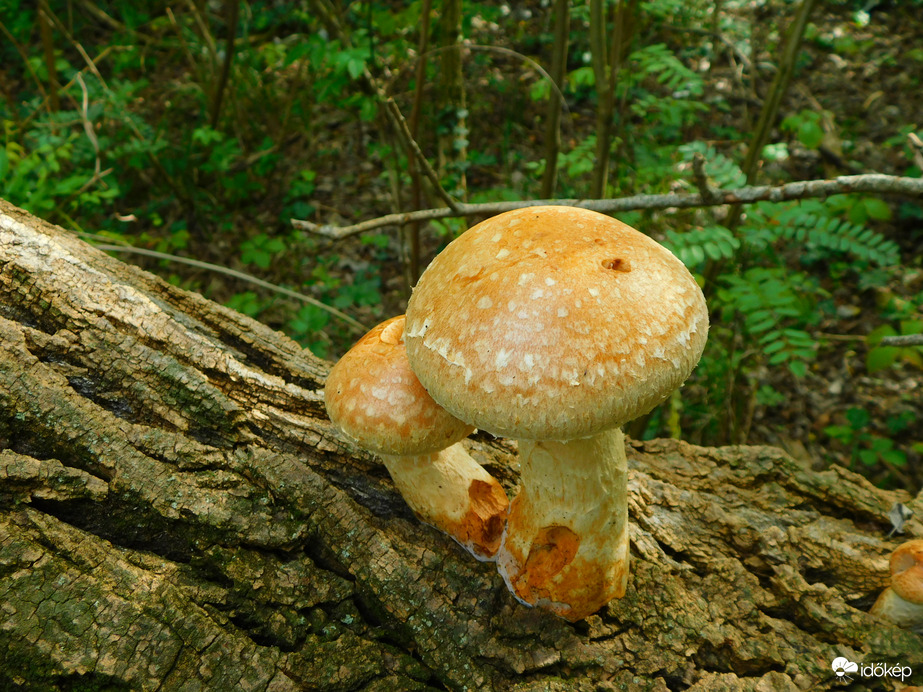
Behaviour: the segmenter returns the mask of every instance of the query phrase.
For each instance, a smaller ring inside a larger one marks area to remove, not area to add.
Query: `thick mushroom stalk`
[[[454,416],[490,433],[519,440],[522,463],[521,490],[511,506],[497,565],[514,595],[526,604],[543,606],[568,619],[579,620],[626,591],[628,568],[626,465],[621,425],[652,410],[680,386],[698,362],[707,339],[708,315],[703,293],[683,264],[664,247],[621,222],[590,210],[556,206],[537,206],[501,214],[476,225],[447,246],[422,275],[408,304],[405,336],[409,363],[429,394]]]
[[[890,620],[901,627],[923,632],[923,539],[916,539],[904,543],[895,550],[890,559],[891,585],[882,592],[870,610],[871,614]]]
[[[378,325],[361,339],[331,370],[325,386],[325,403],[331,420],[361,447],[381,456],[399,492],[420,520],[445,532],[480,560],[493,560],[499,545],[509,501],[501,485],[467,453],[458,442],[473,431],[473,427],[452,416],[429,397],[409,367],[403,341],[404,317],[400,316]]]
[[[617,428],[591,437],[565,442],[538,442],[523,440],[519,442],[521,462],[521,489],[511,505],[502,549],[498,556],[498,569],[513,594],[524,603],[546,608],[566,619],[576,621],[594,613],[612,599],[623,597],[626,588],[629,565],[627,498],[627,463],[622,432]]]

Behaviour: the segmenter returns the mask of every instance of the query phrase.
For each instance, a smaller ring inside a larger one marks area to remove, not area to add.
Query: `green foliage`
[[[318,357],[327,358],[329,351],[329,338],[323,333],[330,321],[330,314],[312,305],[303,305],[298,311],[287,323],[287,332],[300,343]]]
[[[241,244],[240,253],[241,262],[245,265],[254,265],[262,269],[269,269],[274,257],[286,249],[285,243],[281,239],[268,237],[266,234],[259,234]]]
[[[718,261],[732,259],[742,243],[727,228],[718,225],[701,228],[696,228],[680,232],[668,230],[663,244],[675,254],[689,268],[694,270],[704,264],[706,260]]]
[[[793,273],[785,268],[770,268],[754,267],[738,275],[727,275],[722,278],[722,287],[718,289],[717,296],[721,309],[722,320],[741,324],[743,333],[755,344],[759,344],[762,355],[768,356],[767,363],[772,366],[785,364],[796,377],[803,377],[816,354],[816,342],[805,329],[819,322],[820,316],[815,308],[816,298],[825,294],[814,278],[802,273]]]
[[[299,172],[297,176],[292,180],[285,198],[285,207],[282,215],[285,220],[290,218],[307,219],[314,213],[315,207],[309,201],[316,188],[315,184],[316,172],[308,168]]]
[[[823,432],[848,449],[852,463],[858,462],[867,467],[873,467],[883,463],[887,466],[901,468],[907,465],[907,453],[897,448],[893,439],[873,432],[871,415],[865,408],[851,407],[844,413],[845,423],[825,427]],[[914,419],[912,414],[888,418],[888,425],[892,434],[900,432],[910,425]]]
[[[718,189],[725,188],[737,188],[746,186],[746,176],[740,168],[739,163],[719,152],[713,147],[701,141],[695,141],[681,145],[678,149],[680,156],[680,161],[687,164],[691,162],[696,154],[700,155],[707,161],[707,171],[711,184]]]
[[[794,133],[799,142],[809,149],[817,149],[822,143],[824,136],[822,124],[823,115],[813,110],[802,110],[797,114],[786,117],[781,124],[782,130]]]
[[[246,291],[233,295],[230,299],[225,302],[226,306],[248,316],[255,317],[260,314],[266,306],[266,301],[262,300],[254,291]]]
[[[381,300],[380,288],[381,288],[380,276],[372,271],[363,269],[355,273],[352,282],[340,286],[338,294],[333,301],[334,306],[341,309],[357,306],[372,306],[380,304]]]
[[[684,224],[684,230],[666,230],[664,242],[695,274],[710,277],[709,306],[716,316],[697,376],[712,395],[711,406],[736,413],[731,416],[743,415],[752,397],[756,406],[768,407],[779,404],[773,388],[755,382],[752,374],[763,367],[776,374],[782,366],[796,379],[805,378],[816,361],[818,350],[825,346],[824,338],[817,336],[821,322],[835,313],[831,291],[827,287],[832,279],[870,287],[883,285],[900,260],[900,247],[870,225],[890,218],[890,207],[876,199],[857,195],[838,195],[825,200],[805,200],[798,202],[761,202],[747,207],[743,222],[735,233],[719,223]],[[742,187],[746,180],[736,161],[699,141],[678,147],[678,165],[689,171],[695,155],[704,156],[710,185],[717,189]],[[873,350],[872,362],[896,356],[894,350]],[[703,426],[718,424],[712,412],[702,411]],[[875,442],[874,450],[884,453],[883,442]],[[728,382],[737,383],[730,390],[724,385]]]
[[[872,229],[842,218],[840,208],[820,200],[804,200],[797,203],[759,203],[748,211],[748,219],[741,232],[753,248],[763,248],[776,245],[781,241],[787,241],[801,250],[803,263],[826,262],[841,255],[846,255],[866,266],[874,265],[887,267],[898,263],[900,254],[898,245]]]
[[[0,105],[0,125],[3,129],[3,146],[0,150],[0,197],[53,221],[78,210],[87,215],[107,209],[111,201],[118,198],[121,192],[118,183],[110,178],[104,178],[95,170],[96,156],[79,124],[81,115],[78,111],[61,111],[41,117],[27,130],[23,131],[16,121],[9,118]]]
[[[114,22],[102,22],[81,3],[48,2],[95,62],[91,70],[75,44],[56,33],[53,64],[58,73],[60,109],[50,108],[50,67],[37,41],[34,3],[5,0],[4,26],[18,43],[0,42],[4,84],[16,89],[0,102],[0,196],[54,221],[146,247],[259,271],[260,275],[371,321],[400,300],[383,285],[405,253],[391,229],[337,245],[291,232],[290,218],[358,220],[408,205],[410,183],[406,151],[380,113],[380,95],[364,79],[371,73],[408,117],[413,107],[422,2],[331,4],[334,16],[323,19],[297,3],[253,1],[242,11],[221,111],[213,113],[227,30],[220,2],[166,5],[112,0],[103,7]],[[682,426],[707,443],[744,440],[749,407],[782,407],[789,383],[819,373],[818,353],[834,346],[823,334],[835,331],[843,296],[856,296],[868,321],[881,326],[870,336],[867,369],[884,378],[894,366],[921,367],[922,349],[880,346],[885,334],[920,333],[923,296],[881,299],[914,256],[891,239],[896,223],[915,229],[923,218],[920,204],[851,193],[826,199],[748,204],[736,226],[722,209],[632,212],[619,217],[662,240],[695,274],[706,292],[713,321],[706,353],[683,397]],[[617,77],[608,195],[694,191],[692,159],[704,156],[709,185],[730,190],[747,184],[740,167],[755,114],[735,80],[751,83],[753,69],[737,59],[757,47],[749,19],[728,5],[714,18],[715,3],[678,0],[643,0],[630,23]],[[535,199],[544,169],[544,107],[559,98],[532,63],[514,57],[518,52],[548,69],[552,37],[548,3],[518,7],[473,2],[465,5],[462,35],[479,49],[464,52],[469,113],[443,108],[438,99],[439,52],[427,54],[417,138],[423,152],[432,159],[440,133],[468,152],[463,166],[435,164],[444,188],[471,202]],[[596,166],[595,110],[599,105],[588,41],[589,8],[581,2],[571,7],[571,45],[563,94],[557,197],[585,198]],[[284,330],[320,356],[335,355],[357,336],[320,308],[180,272],[169,278]],[[827,111],[782,112],[779,138],[763,147],[761,177],[772,184],[803,173],[790,154],[823,148],[826,122],[836,122],[847,160],[860,159],[867,118],[852,118],[818,94]],[[852,415],[833,436],[860,464],[894,463],[903,431],[886,433]],[[922,175],[915,139],[920,123],[906,122],[875,146],[907,176]],[[874,39],[818,21],[807,32],[812,50],[863,56]],[[423,245],[430,252],[467,227],[463,219],[445,219],[428,225]],[[772,55],[782,31],[775,15],[766,15],[761,55]],[[674,429],[680,407],[652,417],[648,434]],[[149,268],[181,271],[152,259]],[[910,67],[919,62],[912,50],[905,56]]]

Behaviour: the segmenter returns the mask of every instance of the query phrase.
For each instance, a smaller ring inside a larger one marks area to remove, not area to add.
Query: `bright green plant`
[[[823,114],[813,110],[803,110],[798,113],[787,117],[781,123],[782,131],[792,132],[801,143],[808,149],[817,149],[821,144],[824,138],[823,121]]]
[[[742,225],[734,231],[718,223],[694,223],[682,230],[668,229],[663,241],[693,272],[706,278],[705,288],[713,315],[718,315],[697,374],[714,399],[708,408],[720,411],[719,420],[710,412],[700,423],[726,432],[714,432],[718,437],[743,435],[751,406],[770,406],[774,400],[751,375],[757,367],[784,368],[795,378],[806,377],[824,340],[817,335],[821,321],[836,314],[828,286],[831,278],[865,285],[882,285],[901,257],[897,245],[866,224],[886,217],[886,208],[868,198],[843,194],[829,199],[778,203],[763,202],[748,206]],[[696,153],[705,157],[709,184],[717,189],[739,187],[746,181],[737,163],[700,142],[679,147],[679,159],[687,169]]]
[[[723,321],[741,324],[741,330],[754,346],[759,346],[759,353],[768,357],[767,363],[772,366],[785,364],[796,377],[803,377],[816,354],[816,341],[805,329],[818,323],[821,316],[816,309],[816,299],[826,294],[813,277],[803,273],[794,273],[786,268],[772,268],[754,267],[738,275],[725,275],[720,281],[721,285],[716,294]]]
[[[265,300],[261,299],[254,291],[245,291],[233,295],[225,303],[226,306],[244,314],[253,317],[259,315],[265,308],[267,304]]]
[[[272,238],[262,233],[240,244],[240,260],[245,265],[254,265],[262,269],[269,269],[274,257],[286,250],[286,243],[278,238]]]
[[[715,225],[702,228],[693,228],[683,232],[667,230],[664,244],[686,265],[693,268],[701,266],[707,259],[715,261],[731,259],[740,248],[741,242],[726,228],[719,225]]]
[[[286,332],[317,356],[321,358],[328,358],[330,343],[329,336],[324,332],[330,321],[330,314],[312,305],[303,305],[286,324]]]
[[[65,111],[42,115],[25,131],[15,120],[7,118],[3,108],[0,104],[0,123],[3,139],[0,149],[0,197],[51,220],[59,220],[79,210],[85,216],[103,212],[122,193],[117,180],[110,176],[104,176],[102,166],[97,171],[97,157],[80,125],[82,115],[76,111]]]
[[[907,453],[898,448],[892,439],[876,433],[871,430],[872,419],[867,410],[859,407],[851,407],[844,413],[845,423],[825,427],[824,432],[847,448],[852,463],[858,462],[867,467],[873,467],[883,463],[888,466],[901,468],[907,465]],[[902,431],[909,423],[906,416],[899,418],[893,417],[888,419],[892,434]]]

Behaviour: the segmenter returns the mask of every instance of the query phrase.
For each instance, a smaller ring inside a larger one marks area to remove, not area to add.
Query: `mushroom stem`
[[[892,554],[889,561],[891,584],[880,595],[870,610],[871,614],[891,621],[901,627],[923,633],[923,539],[914,539],[901,544]]]
[[[918,631],[923,630],[923,604],[913,602],[902,598],[893,588],[887,587],[879,596],[871,608],[870,613],[891,621],[901,627]]]
[[[616,428],[591,437],[561,442],[520,440],[519,444],[521,464],[521,490],[511,504],[506,528],[497,558],[498,570],[515,596],[526,605],[546,607],[566,620],[577,621],[591,614],[613,599],[624,596],[627,583],[629,552],[627,512],[627,462],[622,431]]]
[[[406,502],[420,520],[448,534],[481,561],[493,561],[499,546],[509,502],[505,492],[499,482],[474,460],[459,443],[440,451],[420,456],[401,456],[381,455],[395,485]]]

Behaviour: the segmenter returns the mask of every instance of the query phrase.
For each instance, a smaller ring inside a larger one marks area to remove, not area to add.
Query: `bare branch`
[[[733,190],[714,190],[714,200],[704,200],[702,194],[666,194],[638,195],[614,199],[562,199],[494,202],[477,204],[457,203],[457,209],[441,208],[391,214],[347,226],[323,225],[299,219],[291,219],[293,226],[328,238],[338,239],[392,225],[401,225],[412,222],[458,217],[487,216],[525,207],[552,204],[581,207],[605,213],[615,213],[633,210],[703,207],[764,201],[776,202],[823,197],[836,194],[857,193],[892,194],[923,198],[923,179],[879,174],[866,174],[825,179],[795,182],[777,186],[749,186]]]
[[[426,158],[413,136],[395,101],[391,98],[380,95],[393,127],[397,130],[405,146],[408,150],[408,156],[415,158],[422,169],[424,174],[438,196],[453,210],[458,210],[458,203],[444,190],[439,181],[438,176]]]
[[[345,322],[355,329],[360,333],[367,331],[368,327],[342,312],[312,297],[263,280],[249,274],[221,266],[193,259],[127,245],[96,244],[95,247],[106,252],[137,254],[173,262],[185,264],[232,277],[276,292],[302,301],[326,312]],[[103,237],[90,234],[80,234],[98,238]]]
[[[914,346],[918,346],[923,345],[923,334],[912,334],[908,335],[904,335],[886,336],[881,339],[880,344],[882,346],[893,346],[897,347]]]

